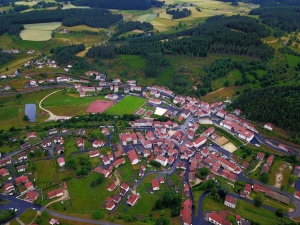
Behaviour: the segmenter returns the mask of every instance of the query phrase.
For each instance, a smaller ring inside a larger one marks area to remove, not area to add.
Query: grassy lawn
[[[39,189],[43,189],[49,187],[53,183],[57,184],[58,182],[58,175],[55,170],[55,166],[53,162],[53,160],[42,160],[34,162],[35,168],[36,166],[36,170],[34,173],[34,178],[36,179],[36,183]]]
[[[95,187],[94,188],[90,187],[91,182],[97,178],[98,174],[94,172],[85,178],[83,177],[79,179],[75,178],[68,181],[67,182],[68,187],[71,198],[73,208],[75,212],[82,213],[90,213],[100,208],[101,204],[105,201],[106,197],[111,196],[115,194],[106,190],[107,185],[113,181],[114,177],[107,179],[101,184]],[[116,188],[115,192],[118,190]]]
[[[31,209],[27,209],[23,214],[22,213],[20,217],[19,215],[19,218],[23,223],[28,224],[32,221],[35,216],[37,212],[36,211]]]
[[[159,199],[161,191],[157,191],[152,194],[149,193],[149,190],[152,190],[152,186],[151,181],[158,175],[153,174],[148,176],[147,176],[143,182],[141,183],[137,189],[137,193],[141,194],[141,199],[139,199],[135,206],[131,207],[127,205],[126,204],[126,199],[121,202],[117,209],[118,212],[128,214],[140,214],[148,216],[152,210],[152,208],[154,205],[157,199]],[[163,185],[161,183],[161,189]]]
[[[68,155],[74,152],[78,152],[78,149],[76,145],[76,139],[73,137],[68,137],[70,138],[66,138],[65,141],[64,145],[66,150],[66,154]]]
[[[134,186],[132,185],[136,182],[133,180],[138,179],[138,170],[134,170],[133,166],[131,165],[129,160],[127,156],[125,156],[125,164],[122,165],[117,168],[117,170],[121,176],[123,181],[129,185],[130,186]]]
[[[80,114],[84,114],[87,107],[94,101],[100,98],[96,97],[93,97],[79,98],[70,95],[63,91],[61,91],[47,97],[44,101],[43,100],[42,106],[54,113],[54,114],[64,116],[72,116]]]
[[[220,203],[215,201],[209,196],[204,199],[203,204],[203,210],[215,211],[216,210],[227,210],[233,212],[234,212],[239,215],[243,218],[262,224],[267,225],[279,224],[281,220],[280,218],[275,215],[275,213],[268,210],[262,207],[256,207],[252,204],[244,201],[238,200],[237,206],[235,210],[225,206],[222,201],[222,203]]]
[[[18,107],[6,107],[4,108],[0,108],[0,121],[6,120],[18,117],[19,110]]]
[[[202,194],[204,191],[200,190],[202,191],[195,191],[193,188],[192,191],[193,197],[195,201],[195,214],[197,217],[198,211],[198,205],[199,199]]]
[[[141,70],[145,69],[146,65],[146,60],[140,57],[141,56],[129,55],[121,55],[120,58],[126,65],[134,69],[141,69]]]
[[[130,114],[134,112],[144,104],[147,100],[143,98],[132,96],[126,96],[126,97],[116,104],[104,112],[111,114],[116,115]]]
[[[272,165],[269,173],[270,175],[269,184],[271,185],[275,185],[276,183],[276,178],[281,172],[282,176],[282,177],[281,185],[279,186],[285,186],[283,187],[287,188],[289,184],[288,185],[288,180],[291,173],[292,173],[292,169],[290,169],[288,165],[284,161],[280,160],[274,160],[273,164]]]
[[[295,209],[295,206],[291,201],[289,205],[287,205],[277,201],[270,198],[266,197],[265,196],[262,192],[257,193],[257,194],[253,192],[251,192],[250,197],[253,199],[256,195],[260,195],[263,199],[263,204],[268,205],[274,208],[280,208],[284,210],[286,212],[288,212],[290,208]]]

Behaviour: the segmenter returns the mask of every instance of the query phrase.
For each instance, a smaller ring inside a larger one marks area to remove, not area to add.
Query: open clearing
[[[110,114],[116,115],[131,114],[134,112],[144,104],[147,100],[143,98],[132,96],[127,96],[119,102],[107,110],[106,112]]]
[[[58,28],[60,29],[65,29],[69,31],[75,31],[79,32],[85,30],[96,32],[99,32],[101,30],[107,32],[107,29],[105,28],[95,28],[84,25],[79,25],[70,27],[64,26],[63,25]]]
[[[225,148],[224,149],[231,153],[233,153],[236,149],[237,151],[237,147],[235,146],[230,142],[229,142],[221,147]]]
[[[46,41],[51,39],[51,35],[52,31],[61,26],[61,22],[52,22],[48,23],[44,23],[28,24],[24,24],[24,27],[25,29],[21,31],[20,36],[22,40],[37,41]]]
[[[220,145],[221,146],[222,146],[229,142],[229,140],[223,136],[220,137],[216,139],[216,143]]]

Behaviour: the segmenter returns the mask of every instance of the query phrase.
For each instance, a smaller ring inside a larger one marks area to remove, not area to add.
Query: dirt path
[[[16,219],[16,221],[21,225],[25,225],[19,218],[18,216]]]
[[[49,114],[49,117],[46,121],[45,119],[45,123],[47,121],[56,121],[60,119],[68,119],[72,117],[62,116],[58,116],[54,114],[50,111],[42,107],[42,103],[45,99],[51,95],[56,93],[62,90],[58,90],[56,91],[55,91],[49,94],[42,99],[39,103],[39,108],[40,108],[45,111]]]
[[[283,176],[282,172],[287,168],[287,165],[286,164],[282,164],[279,168],[278,171],[275,176],[275,184],[274,186],[278,188],[282,187],[281,186],[282,180],[283,180]]]
[[[62,196],[58,199],[51,202],[46,205],[45,208],[46,208],[50,205],[56,202],[63,201],[61,200],[66,200],[70,199],[68,190],[64,189],[63,192],[64,192],[63,196]]]
[[[116,171],[118,170],[114,171],[114,174],[116,178],[116,183],[115,181],[116,185],[122,184],[121,183],[122,179],[118,171]]]
[[[37,217],[37,216],[41,215],[41,212],[39,211],[38,210],[35,216],[29,224],[33,224]]]
[[[259,169],[259,167],[263,162],[264,161],[260,161],[256,166],[256,167],[249,172],[250,173],[254,172],[258,167]]]

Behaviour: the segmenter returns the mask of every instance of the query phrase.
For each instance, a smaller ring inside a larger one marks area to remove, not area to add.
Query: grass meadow
[[[30,223],[33,219],[37,213],[37,211],[33,210],[30,208],[28,209],[23,213],[22,213],[20,217],[19,215],[19,219],[25,224],[30,224]]]
[[[116,115],[130,114],[133,113],[144,104],[147,100],[143,98],[132,96],[127,96],[119,102],[114,105],[104,112],[111,114]]]
[[[101,205],[105,200],[108,196],[112,196],[115,192],[110,192],[106,190],[107,185],[112,182],[114,178],[107,179],[101,184],[93,188],[90,187],[90,183],[96,179],[98,174],[94,172],[88,176],[84,177],[78,179],[74,178],[68,181],[67,182],[68,188],[72,202],[72,205],[75,212],[80,213],[91,213],[100,208]],[[116,192],[119,190],[117,189],[114,191]]]
[[[239,215],[243,218],[259,223],[266,225],[271,225],[281,223],[281,218],[276,216],[274,212],[268,210],[262,207],[257,207],[250,203],[240,200],[239,199],[235,210],[231,209],[232,208],[227,207],[222,203],[217,202],[213,200],[210,196],[209,196],[204,199],[203,204],[203,210],[213,211],[220,210],[227,210],[235,213]]]

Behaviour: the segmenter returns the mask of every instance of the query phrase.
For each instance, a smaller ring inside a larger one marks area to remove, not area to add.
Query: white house
[[[269,130],[272,131],[273,129],[273,128],[272,124],[268,123],[269,124],[265,124],[264,127],[264,128]]]
[[[159,162],[161,165],[165,167],[167,165],[168,161],[168,159],[159,155],[157,156],[156,157],[155,161]]]
[[[225,205],[231,208],[235,209],[237,203],[237,199],[228,195],[227,194],[225,200],[224,205]]]

